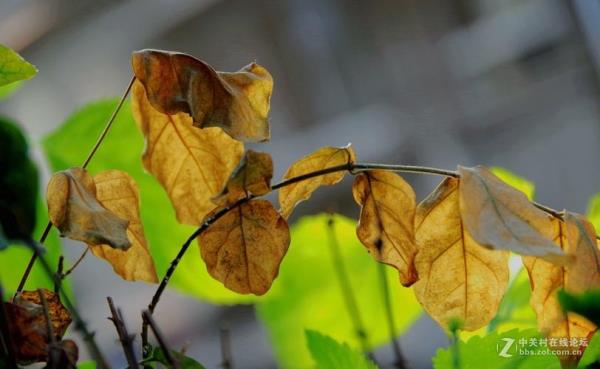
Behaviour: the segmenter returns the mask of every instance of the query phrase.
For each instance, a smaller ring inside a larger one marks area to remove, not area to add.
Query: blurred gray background
[[[384,0],[362,1],[338,0],[178,0],[131,0],[127,1],[89,0],[1,0],[0,5],[0,42],[17,50],[40,69],[38,76],[0,105],[0,112],[20,120],[35,142],[59,125],[74,109],[96,98],[120,95],[130,77],[129,58],[132,50],[150,47],[181,51],[197,56],[221,70],[235,70],[253,60],[269,68],[275,79],[271,118],[272,142],[261,148],[276,157],[276,178],[297,158],[321,146],[353,143],[361,161],[426,165],[452,169],[458,164],[501,165],[536,182],[536,199],[555,208],[585,212],[588,198],[600,190],[600,172],[596,169],[600,150],[599,72],[600,68],[600,0]],[[218,323],[227,319],[233,330],[233,353],[237,368],[275,368],[273,356],[263,329],[258,325],[251,307],[215,307],[169,291],[156,318],[175,346],[188,345],[190,354],[201,359],[211,369],[219,366]],[[154,289],[143,284],[124,283],[112,274],[107,264],[88,257],[74,275],[74,288],[82,310],[117,367],[124,364],[104,300],[110,294],[124,310],[131,329],[138,326],[140,304],[148,300]],[[412,369],[428,368],[436,347],[448,345],[444,333],[430,320],[423,316],[401,340]],[[356,218],[356,207],[348,198],[348,189],[324,189],[297,211],[300,216],[330,207]],[[408,176],[421,197],[434,186],[438,178]],[[392,359],[389,346],[376,352],[381,363],[390,363]],[[81,248],[65,248],[68,258],[75,259]]]

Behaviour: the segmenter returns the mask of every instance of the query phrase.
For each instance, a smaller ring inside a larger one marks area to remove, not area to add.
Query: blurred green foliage
[[[352,348],[346,344],[340,343],[330,337],[313,330],[305,331],[307,346],[316,365],[314,369],[377,369],[377,366],[371,361],[367,359],[363,353]]]
[[[0,100],[1,100],[5,99],[11,95],[21,87],[22,83],[22,82],[18,81],[16,82],[15,82],[0,86]]]
[[[600,290],[587,291],[581,294],[571,294],[562,290],[558,292],[559,303],[560,302],[564,310],[571,311],[583,316],[598,326],[600,326]]]
[[[535,193],[535,185],[531,182],[519,176],[508,170],[501,167],[490,167],[491,171],[498,177],[505,182],[525,194],[529,200],[533,200]]]
[[[37,73],[37,68],[24,59],[17,53],[11,49],[5,46],[0,44],[0,86],[6,85],[14,82],[31,78]]]
[[[305,368],[310,366],[311,357],[307,349],[297,343],[303,340],[306,329],[315,329],[353,347],[360,347],[341,292],[329,248],[328,225],[329,215],[323,214],[302,218],[291,227],[291,246],[281,266],[280,273],[273,286],[278,288],[265,299],[257,304],[258,315],[265,324],[281,368]],[[386,343],[390,340],[378,266],[355,235],[356,221],[338,215],[334,217],[335,233],[351,285],[370,345],[374,347]],[[422,311],[411,290],[400,285],[397,271],[391,268],[386,268],[390,290],[392,309],[397,330],[396,334],[401,334],[418,318]]]
[[[206,368],[195,360],[180,353],[176,351],[172,351],[171,353],[173,357],[179,364],[179,368],[184,369],[204,369]],[[170,364],[161,348],[154,348],[150,354],[149,357],[144,359],[141,363],[145,366],[149,365],[153,365],[159,363],[168,367]]]

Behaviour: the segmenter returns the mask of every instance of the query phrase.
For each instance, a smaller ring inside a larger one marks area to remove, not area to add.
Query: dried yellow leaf
[[[162,113],[172,115],[179,113],[188,113],[193,119],[194,125],[200,128],[213,127],[220,127],[232,137],[240,140],[254,142],[267,141],[270,137],[268,115],[273,84],[273,79],[267,70],[256,63],[252,63],[234,73],[218,72],[206,63],[186,54],[155,50],[142,50],[132,53],[132,63],[135,76],[145,87],[148,98],[153,107]]]
[[[345,147],[323,147],[293,163],[288,169],[284,175],[284,180],[321,170],[355,162],[356,157],[353,149],[349,145]],[[283,218],[288,219],[292,211],[298,203],[308,199],[315,190],[324,185],[333,185],[341,181],[345,175],[345,171],[339,171],[320,176],[315,177],[291,184],[279,190],[279,201]]]
[[[577,344],[573,345],[570,338],[583,338],[589,341],[597,328],[594,324],[581,316],[572,312],[565,313],[562,309],[556,294],[560,288],[570,293],[579,293],[592,289],[600,289],[600,251],[596,242],[596,234],[591,224],[581,216],[566,212],[564,216],[564,222],[558,219],[553,219],[552,238],[566,254],[573,256],[573,262],[563,265],[557,265],[535,257],[523,257],[524,264],[528,272],[532,288],[532,293],[530,302],[537,316],[539,329],[548,337],[557,338],[560,346],[553,349],[572,350],[570,355],[558,355],[564,367],[575,367],[581,357],[574,351],[586,349],[578,339]],[[560,338],[570,339],[568,345],[560,345]]]
[[[267,292],[278,273],[280,264],[288,248],[290,241],[288,224],[274,208],[270,202],[265,200],[250,200],[234,208],[220,218],[198,237],[201,254],[211,276],[220,281],[228,288],[239,293],[261,295]]]
[[[47,197],[49,218],[53,225],[59,229],[62,236],[85,242],[91,245],[107,244],[114,248],[123,249],[128,249],[131,245],[126,233],[128,221],[120,218],[116,215],[102,206],[96,199],[96,189],[93,179],[83,168],[72,168],[53,175],[47,187]]]
[[[486,249],[476,242],[465,227],[460,212],[459,180],[455,178],[446,178],[417,208],[415,224],[416,231],[415,235],[418,251],[415,260],[416,268],[420,278],[414,286],[415,295],[427,312],[443,327],[447,327],[452,320],[458,318],[462,323],[462,328],[471,331],[486,325],[494,316],[507,287],[509,275],[508,263],[509,253],[505,251]]]
[[[267,153],[248,150],[238,165],[234,170],[224,188],[218,196],[212,200],[217,204],[223,206],[234,203],[238,200],[249,195],[261,196],[271,191],[270,183],[273,175],[273,164],[271,156]]]
[[[568,260],[563,251],[548,238],[544,236],[545,230],[551,228],[550,222],[552,217],[534,206],[523,193],[503,182],[486,168],[481,166],[467,168],[459,166],[458,170],[461,179],[460,186],[460,209],[465,227],[473,238],[481,245],[488,248],[508,250],[522,255],[537,256],[553,262],[562,263]]]
[[[364,172],[357,175],[352,186],[352,190],[355,201],[361,206],[360,220],[357,226],[357,235],[362,244],[368,249],[370,254],[378,261],[393,266],[399,270],[401,283],[405,286],[410,286],[419,278],[414,266],[414,258],[417,251],[414,235],[414,222],[416,206],[416,199],[412,187],[401,177],[394,173],[378,170]]]
[[[193,126],[191,117],[185,113],[170,115],[164,114],[153,108],[147,98],[142,83],[135,82],[132,91],[132,107],[134,116],[146,138],[146,147],[142,158],[145,169],[155,176],[166,191],[175,209],[178,222],[197,226],[216,205],[210,200],[221,191],[231,173],[243,155],[243,144],[231,138],[218,128],[199,129]]]
[[[97,194],[97,199],[104,207],[120,217],[129,221],[127,229],[127,235],[132,245],[128,250],[117,250],[105,245],[90,245],[93,254],[108,261],[113,267],[114,271],[125,280],[135,281],[139,280],[154,283],[158,281],[154,263],[150,254],[140,218],[139,201],[139,192],[137,184],[127,173],[116,170],[108,170],[94,176]]]

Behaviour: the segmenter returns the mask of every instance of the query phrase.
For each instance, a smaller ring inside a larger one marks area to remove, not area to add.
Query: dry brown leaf
[[[92,251],[95,255],[108,261],[113,267],[114,271],[124,279],[132,281],[140,280],[156,284],[158,280],[153,260],[149,252],[148,247],[140,217],[139,204],[139,192],[137,184],[127,173],[116,170],[108,170],[95,175],[93,179],[95,183],[97,200],[106,208],[118,216],[129,221],[127,235],[132,245],[128,250],[118,250],[106,245],[90,245]]]
[[[204,62],[185,54],[155,50],[142,50],[133,53],[132,58],[133,71],[137,79],[145,86],[148,98],[153,107],[164,114],[173,115],[180,113],[188,113],[193,119],[194,125],[200,128],[213,127],[221,128],[234,138],[245,141],[258,142],[265,141],[270,138],[268,115],[273,84],[272,77],[266,69],[253,62],[235,73],[218,72]]]
[[[293,163],[288,169],[284,175],[284,180],[324,169],[347,164],[352,163],[356,160],[354,151],[349,145],[345,147],[323,147]],[[324,185],[333,185],[341,181],[345,175],[345,171],[339,171],[297,182],[282,188],[279,191],[279,201],[283,218],[288,219],[292,211],[298,203],[308,199],[315,190]]]
[[[414,235],[414,221],[416,206],[415,194],[411,186],[401,177],[394,173],[378,170],[361,172],[356,176],[352,188],[354,199],[361,207],[360,219],[357,228],[357,235],[359,239],[377,261],[393,266],[399,270],[401,284],[408,287],[419,278],[414,266],[414,258],[417,251]]]
[[[198,238],[202,257],[211,276],[220,281],[228,288],[239,293],[261,295],[267,292],[278,273],[280,264],[288,248],[290,241],[289,229],[287,223],[274,208],[270,202],[265,200],[250,200],[234,208],[215,222],[205,231]]]
[[[500,302],[506,290],[509,278],[508,259],[510,254],[506,251],[485,249],[475,241],[464,227],[459,208],[459,180],[454,178],[446,178],[417,208],[415,224],[415,238],[419,249],[415,259],[416,268],[420,278],[414,286],[415,295],[425,309],[441,326],[446,327],[452,319],[457,318],[462,322],[462,328],[466,330],[475,330],[487,324],[495,316]]]
[[[62,236],[85,242],[91,245],[107,244],[114,248],[123,249],[128,249],[131,244],[127,237],[126,231],[128,224],[127,220],[122,219],[102,206],[96,199],[96,189],[93,179],[83,168],[72,168],[53,175],[47,187],[47,197],[49,218],[53,225],[59,229]]]
[[[154,175],[166,191],[175,209],[178,222],[197,226],[216,205],[210,200],[221,191],[229,176],[240,160],[244,151],[242,143],[231,138],[218,128],[196,129],[192,124],[192,120],[188,114],[167,115],[159,112],[150,105],[143,87],[140,82],[135,82],[132,91],[132,107],[134,116],[146,138],[146,148],[142,158],[145,169]]]
[[[235,203],[236,201],[249,195],[261,196],[271,191],[270,183],[273,175],[273,164],[271,156],[267,153],[248,150],[238,165],[232,173],[224,188],[218,196],[212,200],[217,204],[223,206]]]
[[[508,250],[522,255],[537,256],[553,262],[560,263],[569,261],[564,252],[549,239],[543,235],[551,226],[552,217],[534,206],[523,193],[500,180],[486,168],[482,166],[467,168],[458,166],[458,170],[461,179],[460,186],[460,209],[465,227],[476,241],[482,246],[494,249]]]
[[[42,304],[39,296],[38,291],[23,291],[17,296],[13,302],[5,302],[4,304],[9,320],[9,328],[11,340],[16,351],[17,360],[23,364],[34,362],[46,361],[48,354],[48,346],[50,342],[48,335],[46,318]],[[71,321],[70,313],[61,303],[57,294],[47,290],[42,290],[47,301],[48,309],[48,314],[52,324],[55,340],[60,341]]]
[[[591,224],[581,216],[566,212],[564,218],[565,222],[553,218],[552,238],[566,254],[573,256],[573,261],[565,265],[557,265],[535,257],[523,257],[524,264],[528,272],[532,289],[531,304],[537,316],[539,329],[548,337],[559,338],[584,338],[589,341],[597,328],[594,324],[581,316],[572,312],[564,313],[555,293],[561,288],[570,293],[581,293],[588,290],[600,288],[600,251],[596,242],[596,234]],[[564,367],[576,366],[581,356],[574,354],[558,356]],[[584,346],[576,345],[574,346],[560,347],[560,349],[585,350]]]

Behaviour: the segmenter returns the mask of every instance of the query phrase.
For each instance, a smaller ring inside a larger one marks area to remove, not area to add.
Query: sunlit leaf
[[[218,196],[212,200],[217,204],[222,205],[233,204],[238,200],[249,195],[253,195],[258,196],[263,195],[271,191],[270,183],[273,175],[273,164],[271,156],[267,153],[259,152],[248,150],[237,166],[233,171],[224,188]]]
[[[37,73],[37,68],[24,59],[17,53],[11,49],[5,46],[0,44],[0,86],[6,85],[14,82],[31,78]]]
[[[352,348],[344,343],[340,343],[330,337],[313,330],[306,330],[306,339],[309,350],[316,365],[316,369],[377,369],[377,366],[371,361],[367,359],[363,353]]]
[[[483,337],[475,336],[465,342],[461,340],[458,344],[460,369],[515,369],[560,369],[559,360],[552,354],[545,355],[535,354],[548,348],[539,345],[539,334],[534,330],[522,330],[514,329],[501,333],[494,332]],[[433,359],[433,369],[455,369],[453,362],[453,352],[449,349],[439,349]],[[531,351],[532,355],[521,355],[519,350],[524,348]],[[530,343],[531,338],[535,341]]]
[[[139,280],[152,283],[156,283],[158,279],[153,261],[149,251],[139,213],[139,192],[137,184],[127,173],[117,170],[109,170],[96,174],[93,178],[96,188],[96,196],[99,203],[120,218],[128,221],[127,236],[131,243],[131,247],[126,250],[116,249],[107,245],[90,245],[92,251],[95,255],[108,261],[118,275],[127,280]]]
[[[600,229],[600,194],[595,194],[590,200],[588,204],[587,213],[590,222],[594,225],[595,229]]]
[[[6,99],[19,89],[21,87],[22,83],[21,81],[16,81],[18,82],[14,82],[4,85],[0,86],[0,100]]]
[[[458,171],[461,178],[460,189],[460,210],[464,225],[474,240],[484,247],[495,249],[508,250],[520,254],[541,257],[554,262],[566,262],[565,254],[549,239],[542,234],[551,227],[552,217],[537,208],[528,200],[524,194],[503,182],[495,176],[487,169],[481,166],[469,168],[459,166]]]
[[[273,84],[272,77],[266,69],[256,63],[252,63],[233,73],[217,72],[206,63],[186,54],[155,50],[142,50],[132,53],[132,63],[135,76],[145,87],[148,98],[153,107],[162,113],[172,115],[179,113],[188,113],[193,119],[194,125],[200,128],[213,127],[220,127],[231,136],[239,140],[255,142],[265,141],[270,138],[268,115]]]
[[[600,333],[596,332],[590,341],[580,361],[579,360],[578,368],[582,369],[584,368],[588,368],[588,366],[598,362],[600,359]],[[594,369],[591,366],[590,369]]]
[[[117,169],[127,172],[138,183],[141,199],[140,203],[141,217],[149,247],[159,276],[163,275],[179,250],[179,246],[194,231],[194,227],[178,224],[171,203],[165,192],[154,178],[144,171],[140,158],[144,149],[144,140],[133,119],[129,103],[126,103],[117,117],[108,135],[95,155],[88,168],[91,173],[97,173],[104,170]],[[82,162],[117,104],[117,98],[93,102],[71,115],[61,127],[44,139],[43,146],[53,170],[58,171]],[[253,295],[241,295],[230,291],[210,276],[202,262],[198,248],[192,247],[186,253],[169,283],[169,287],[185,293],[217,303],[230,303],[251,302],[257,298]],[[26,265],[29,253],[25,250],[21,261],[4,269],[4,255],[0,256],[0,275],[5,282],[7,277],[12,278],[16,273],[5,275],[4,270],[10,270],[16,265]],[[25,249],[15,247],[4,250],[13,253],[14,249]],[[38,281],[44,276],[40,274],[34,281]],[[224,183],[229,173],[222,178]],[[43,208],[42,219],[46,219]]]
[[[191,118],[185,113],[166,115],[153,108],[146,97],[142,84],[136,81],[132,89],[133,112],[147,143],[142,158],[145,169],[156,177],[167,193],[175,209],[179,221],[186,224],[199,225],[205,216],[217,206],[210,200],[221,191],[229,176],[243,155],[243,144],[231,138],[217,128],[200,129],[193,127]]]
[[[531,295],[531,288],[528,275],[525,268],[521,268],[515,278],[511,281],[508,289],[501,302],[496,315],[489,324],[487,328],[488,333],[494,331],[503,332],[507,330],[517,328],[522,330],[527,329],[533,329],[537,327],[537,323],[535,313],[529,303]]]
[[[486,249],[476,242],[465,228],[459,208],[459,179],[447,178],[418,206],[415,223],[416,241],[419,249],[415,262],[420,279],[414,286],[415,295],[428,313],[443,327],[447,327],[451,320],[458,319],[462,322],[462,328],[469,331],[477,329],[487,324],[495,315],[508,283],[509,274],[508,265],[509,252]]]
[[[180,369],[204,369],[206,368],[195,360],[176,351],[170,351],[175,360],[177,360]],[[149,357],[143,360],[141,364],[148,364],[159,363],[166,366],[168,369],[170,364],[165,355],[164,351],[160,348],[154,348]]]
[[[127,237],[128,221],[119,217],[101,205],[96,198],[96,188],[93,178],[84,170],[80,168],[73,168],[56,173],[52,176],[47,188],[48,215],[53,225],[60,230],[62,236],[85,242],[91,245],[98,245],[107,244],[114,248],[125,250],[129,248],[131,244]]]
[[[600,289],[600,252],[596,243],[596,234],[592,225],[580,216],[565,212],[564,222],[557,219],[553,221],[554,228],[553,237],[555,242],[569,255],[574,256],[574,261],[566,265],[556,265],[535,257],[525,257],[523,260],[530,277],[532,288],[532,296],[531,303],[537,315],[539,330],[549,337],[556,338],[590,338],[597,328],[594,324],[576,313],[563,311],[556,295],[557,291],[561,288],[570,293],[580,293],[590,289]],[[577,364],[580,356],[573,352],[569,355],[560,355],[561,362],[567,366]],[[579,345],[571,345],[568,349],[586,349]]]
[[[96,369],[97,367],[96,363],[94,361],[90,360],[86,360],[78,363],[77,368],[78,369]]]
[[[367,171],[356,175],[352,188],[355,200],[361,207],[361,214],[357,229],[357,236],[377,261],[393,266],[400,271],[400,282],[405,286],[411,286],[418,278],[414,264],[414,258],[417,251],[414,234],[414,221],[416,206],[416,199],[412,187],[401,177],[394,173],[383,171]]]
[[[315,329],[341,342],[347,342],[353,349],[361,347],[347,309],[335,270],[333,258],[329,250],[329,214],[302,218],[291,227],[291,246],[281,266],[280,273],[267,296],[257,304],[258,315],[265,324],[280,367],[284,368],[303,369],[312,366],[311,353],[301,344],[305,339],[305,329]],[[370,257],[355,235],[356,222],[336,214],[334,218],[334,230],[345,269],[349,271],[348,278],[360,314],[362,318],[369,346],[374,347],[389,342],[390,338],[387,322],[379,264]],[[411,290],[399,287],[397,270],[386,266],[386,274],[389,285],[398,287],[389,289],[396,334],[404,332],[422,312]]]
[[[209,272],[213,277],[222,282],[228,288],[239,293],[252,293],[256,295],[262,295],[268,291],[279,271],[280,264],[288,248],[290,241],[289,229],[287,223],[267,200],[251,200],[237,206],[212,224],[198,238],[202,257],[205,262]]]
[[[321,170],[351,163],[356,160],[354,150],[349,146],[345,147],[323,147],[293,163],[287,170],[283,177],[284,180]],[[314,177],[309,179],[294,183],[279,190],[279,200],[282,215],[287,219],[298,203],[310,198],[311,194],[321,186],[326,185],[333,185],[341,181],[345,175],[345,171],[340,171]]]
[[[524,193],[531,202],[534,198],[535,192],[535,185],[528,180],[504,168],[500,167],[491,167],[490,170],[494,175],[507,184]]]

